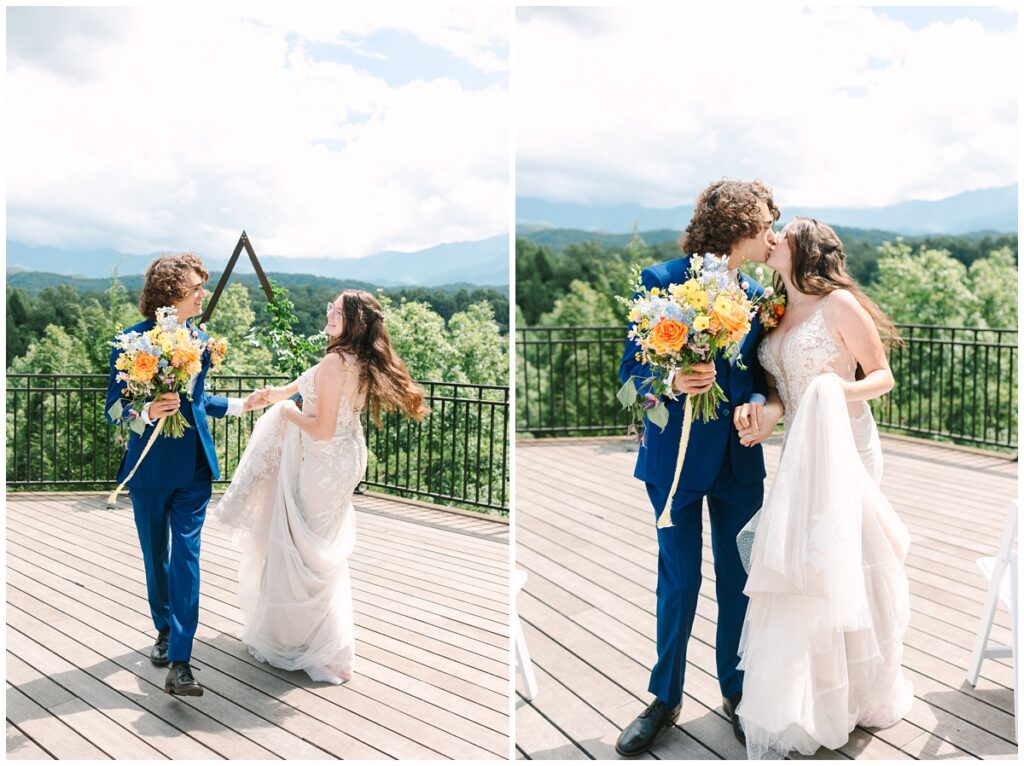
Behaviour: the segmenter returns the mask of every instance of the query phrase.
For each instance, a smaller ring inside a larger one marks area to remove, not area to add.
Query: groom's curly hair
[[[730,179],[723,179],[707,186],[699,195],[692,218],[679,244],[684,254],[697,254],[710,253],[720,255],[728,254],[736,242],[756,236],[762,231],[763,225],[758,207],[760,200],[765,202],[774,221],[780,218],[780,210],[774,203],[770,189],[759,180],[749,182]]]
[[[156,309],[163,307],[170,306],[183,298],[191,285],[190,280],[192,274],[196,273],[205,281],[209,279],[209,272],[199,257],[192,253],[186,252],[158,257],[150,264],[145,273],[144,282],[139,301],[140,312],[149,319],[155,319]]]

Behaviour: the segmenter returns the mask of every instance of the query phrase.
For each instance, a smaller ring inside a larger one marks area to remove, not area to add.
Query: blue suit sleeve
[[[216,418],[223,418],[227,415],[229,403],[227,397],[209,394],[204,392],[203,397],[203,402],[206,413],[210,416]]]
[[[122,354],[122,350],[116,347],[112,349],[110,360],[110,368],[108,382],[108,389],[104,411],[104,415],[109,423],[116,425],[117,423],[110,415],[109,411],[116,401],[120,401],[123,409],[126,410],[130,407],[131,401],[122,395],[122,383],[116,379],[118,372],[115,366],[118,357]]]
[[[625,384],[626,380],[632,376],[639,380],[643,380],[651,377],[652,373],[648,365],[642,363],[635,358],[641,349],[635,342],[627,337],[619,367],[619,379],[621,384]],[[649,289],[653,287],[664,287],[650,269],[645,269],[641,274],[642,283]],[[643,394],[645,387],[638,386],[638,390]],[[633,329],[635,325],[631,324],[629,330]]]
[[[750,401],[754,401],[754,397],[761,396],[761,404],[765,404],[768,391],[767,382],[763,368],[758,361],[753,366],[753,395]]]

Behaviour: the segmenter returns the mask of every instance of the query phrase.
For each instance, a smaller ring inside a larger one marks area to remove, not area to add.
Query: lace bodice
[[[812,380],[822,374],[834,373],[844,380],[851,381],[855,380],[856,361],[851,351],[833,337],[825,322],[822,301],[808,317],[794,328],[779,335],[777,331],[765,337],[758,348],[758,358],[764,368],[774,377],[780,397],[785,408],[784,420],[787,426],[793,422],[801,400]],[[868,406],[863,402],[851,402],[849,408],[851,417],[861,415]]]
[[[361,431],[360,415],[366,398],[359,390],[359,376],[355,365],[346,368],[340,405],[338,411],[336,437],[344,432]],[[318,396],[315,385],[315,375],[321,363],[318,363],[300,375],[297,381],[299,391],[303,401],[303,411],[306,415],[313,416],[317,413]]]

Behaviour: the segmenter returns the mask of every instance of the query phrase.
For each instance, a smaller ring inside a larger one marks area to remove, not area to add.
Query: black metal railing
[[[380,427],[365,414],[362,421],[370,455],[364,484],[392,493],[447,504],[507,513],[509,505],[509,388],[504,386],[422,381],[431,414],[418,424],[393,413],[382,415]],[[102,374],[8,374],[6,391],[7,489],[111,489],[123,452],[117,432],[103,417],[108,377]],[[239,417],[209,420],[222,473],[217,485],[224,486],[230,481],[259,413],[251,412]],[[243,396],[255,388],[288,382],[283,376],[244,376],[218,375],[211,380],[210,392],[228,396]]]
[[[906,324],[898,328],[907,345],[893,350],[890,361],[895,380],[894,391],[871,404],[880,429],[952,441],[961,444],[1016,450],[1017,446],[1017,330],[1011,329],[968,328]],[[626,414],[614,397],[618,387],[618,366],[624,348],[625,326],[593,326],[589,327],[529,327],[516,329],[517,435],[548,436],[614,435],[626,433]]]

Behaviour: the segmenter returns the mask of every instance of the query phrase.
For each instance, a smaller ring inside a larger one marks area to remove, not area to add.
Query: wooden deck
[[[240,616],[236,599],[238,553],[228,531],[209,520],[203,532],[201,613],[192,660],[207,694],[200,698],[174,698],[161,691],[166,672],[147,660],[155,636],[146,601],[141,557],[129,504],[106,511],[98,493],[7,495],[7,758],[174,759],[507,759],[510,751],[508,623],[508,524],[477,515],[466,515],[370,495],[356,496],[358,542],[351,560],[357,637],[355,678],[343,686],[312,683],[304,673],[280,671],[253,659],[240,641]]]
[[[517,445],[516,566],[529,572],[518,606],[541,690],[532,702],[516,699],[516,745],[518,758],[550,759],[617,758],[613,745],[621,729],[647,705],[649,671],[656,658],[655,631],[656,540],[652,513],[643,485],[631,477],[636,448],[624,439],[519,441]],[[914,759],[919,758],[1017,758],[1013,724],[1013,669],[1010,661],[985,661],[977,688],[970,688],[964,678],[987,586],[974,565],[975,558],[996,552],[1008,503],[1017,494],[1017,464],[1002,456],[970,452],[910,440],[882,437],[886,459],[883,490],[909,528],[914,541],[908,559],[913,615],[905,645],[904,666],[915,687],[915,704],[905,720],[887,730],[857,730],[841,751],[819,751],[818,758]],[[746,757],[722,711],[714,657],[716,607],[709,532],[705,509],[703,581],[697,616],[689,645],[684,704],[675,730],[663,734],[646,758],[739,759]],[[992,639],[1009,643],[1009,615],[998,611]],[[765,446],[770,480],[780,456],[779,436]]]

